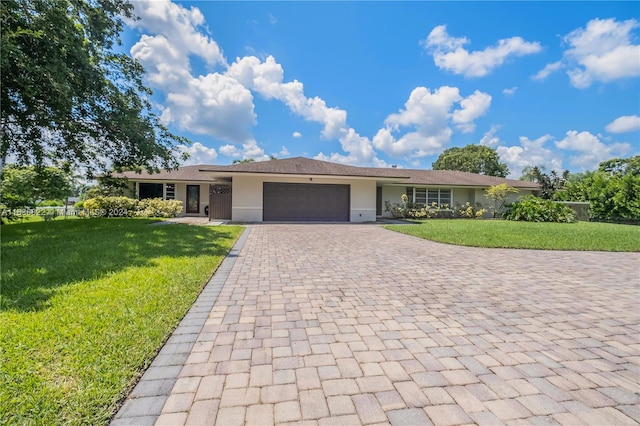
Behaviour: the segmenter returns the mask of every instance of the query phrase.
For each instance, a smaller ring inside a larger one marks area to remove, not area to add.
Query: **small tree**
[[[497,217],[497,213],[502,210],[510,193],[517,193],[519,192],[517,188],[512,187],[505,183],[503,183],[498,185],[494,185],[486,189],[485,192],[486,196],[494,201],[493,218]]]

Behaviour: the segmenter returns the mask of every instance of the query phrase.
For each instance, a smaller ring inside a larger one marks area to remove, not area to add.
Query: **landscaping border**
[[[162,409],[174,386],[181,370],[199,336],[223,286],[249,234],[249,228],[245,228],[233,247],[205,286],[192,306],[171,335],[110,422],[111,426],[132,425],[153,425],[161,413]]]

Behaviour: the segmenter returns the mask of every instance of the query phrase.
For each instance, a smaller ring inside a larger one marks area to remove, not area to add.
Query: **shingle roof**
[[[359,167],[299,157],[260,162],[242,163],[222,166],[214,165],[203,165],[185,166],[173,171],[162,171],[156,174],[129,172],[125,172],[118,175],[135,180],[212,181],[221,175],[248,174],[312,175],[358,177],[365,177],[394,180],[400,183],[410,185],[424,185],[485,187],[505,183],[517,188],[539,189],[539,185],[532,182],[502,178],[457,171]]]
[[[285,159],[260,162],[243,163],[226,166],[206,166],[201,168],[201,171],[216,172],[253,173],[308,175],[341,176],[362,177],[376,177],[407,178],[409,174],[403,173],[395,173],[401,171],[396,169],[372,168],[352,166],[301,157],[294,157]]]
[[[510,186],[520,188],[539,189],[539,185],[533,182],[518,180],[458,171],[444,170],[422,170],[408,169],[402,171],[409,174],[410,178],[406,183],[408,184],[425,185],[469,186],[479,186],[486,187],[506,183]]]
[[[172,171],[163,170],[158,173],[151,174],[146,171],[142,171],[141,173],[130,171],[119,173],[114,173],[114,177],[125,177],[132,180],[163,180],[186,181],[213,181],[211,174],[200,172],[200,169],[208,166],[204,165],[194,165],[192,166],[184,166]]]

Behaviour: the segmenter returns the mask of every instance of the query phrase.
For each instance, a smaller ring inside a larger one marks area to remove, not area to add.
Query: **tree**
[[[32,166],[28,167],[19,167],[12,165],[7,165],[2,172],[0,190],[1,202],[10,213],[16,209],[31,208],[35,207],[38,201],[47,199],[64,200],[67,196],[70,190],[69,181],[65,172],[60,169],[52,167],[46,167],[39,170]]]
[[[133,195],[129,187],[128,180],[121,178],[115,178],[108,176],[97,178],[98,182],[98,185],[94,185],[86,188],[84,190],[80,195],[80,200],[83,201],[91,198],[100,197],[116,197],[131,196]]]
[[[544,173],[544,167],[540,166],[530,166],[523,169],[523,174],[520,179],[523,180],[535,182],[541,185],[540,194],[541,199],[553,200],[557,192],[564,188],[570,173],[567,169],[560,175],[553,169],[549,174]]]
[[[584,182],[588,187],[588,200],[590,204],[591,215],[598,219],[618,220],[621,219],[640,219],[640,175],[636,175],[629,173],[621,176],[600,171],[596,171],[591,177],[588,182]]]
[[[83,166],[89,177],[98,171],[136,166],[152,171],[178,167],[175,147],[188,141],[169,132],[152,112],[149,97],[152,93],[142,82],[144,70],[138,62],[124,53],[117,52],[114,47],[121,44],[119,34],[123,28],[123,17],[134,19],[131,4],[126,0],[2,0],[0,4],[1,41],[0,100],[2,107],[1,120],[0,167],[10,155],[20,164],[64,164],[68,167]]]
[[[251,163],[256,161],[252,158],[248,158],[246,159],[241,160],[237,159],[232,161],[232,164],[238,164]]]
[[[601,162],[599,166],[598,170],[609,174],[613,176],[618,176],[622,177],[628,174],[636,175],[640,175],[640,155],[624,159],[617,158]]]
[[[554,198],[569,201],[588,201],[590,205],[590,215],[596,219],[613,220],[640,219],[640,155],[625,159],[613,159],[601,162],[597,170],[582,173],[568,174],[565,184],[564,190],[557,192]]]
[[[517,188],[512,187],[505,183],[497,185],[494,185],[486,189],[485,192],[486,196],[494,201],[494,206],[493,217],[495,218],[498,212],[502,210],[510,193],[517,193],[519,192]]]
[[[489,147],[481,145],[468,145],[462,148],[456,147],[445,150],[432,165],[434,170],[455,170],[486,175],[502,177],[506,177],[509,173],[506,163],[502,163],[496,151]]]

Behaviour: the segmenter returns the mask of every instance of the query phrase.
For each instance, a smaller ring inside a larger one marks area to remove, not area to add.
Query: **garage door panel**
[[[263,221],[349,221],[350,185],[280,183],[264,182],[263,187]]]

